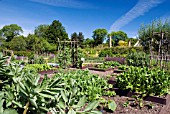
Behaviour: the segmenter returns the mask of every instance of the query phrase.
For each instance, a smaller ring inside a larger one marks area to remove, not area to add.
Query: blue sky
[[[96,29],[100,28],[104,28],[108,30],[108,32],[121,30],[127,33],[129,37],[133,37],[137,35],[137,31],[142,23],[149,23],[153,20],[157,18],[170,18],[170,0],[0,0],[0,29],[5,25],[13,24],[17,24],[22,27],[24,31],[24,35],[27,35],[29,33],[33,33],[35,27],[41,24],[51,24],[53,20],[58,20],[62,23],[70,37],[73,32],[83,32],[86,38],[91,38],[92,32]]]

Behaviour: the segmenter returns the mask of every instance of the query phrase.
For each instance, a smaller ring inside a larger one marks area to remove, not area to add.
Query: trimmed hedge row
[[[99,57],[105,57],[109,56],[107,57],[121,56],[125,57],[127,54],[135,52],[139,52],[143,51],[143,47],[130,47],[126,46],[124,47],[116,46],[118,47],[108,48],[102,49],[99,54]]]

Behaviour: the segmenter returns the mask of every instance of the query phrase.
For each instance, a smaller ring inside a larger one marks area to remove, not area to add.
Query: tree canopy
[[[93,31],[93,36],[92,36],[94,40],[94,43],[96,46],[103,43],[103,42],[106,38],[107,37],[107,33],[108,33],[106,29],[97,29]]]
[[[25,39],[25,37],[23,36],[17,36],[13,38],[9,43],[10,49],[17,51],[25,51],[27,46]]]
[[[7,42],[11,41],[14,37],[20,35],[20,33],[24,32],[23,31],[21,27],[16,24],[12,24],[4,26],[1,30],[1,35]]]
[[[79,46],[82,47],[83,47],[84,36],[82,32],[79,32],[78,35],[75,31],[72,35],[71,33],[71,40],[74,41],[74,40],[79,42]]]
[[[62,23],[57,20],[54,20],[45,33],[45,37],[46,37],[48,42],[51,43],[55,43],[59,40],[57,39],[62,40],[68,40],[68,34],[67,34],[65,29],[62,25]]]
[[[40,25],[35,28],[34,33],[36,36],[45,38],[45,34],[49,27],[49,25],[48,25],[42,24],[44,25]]]

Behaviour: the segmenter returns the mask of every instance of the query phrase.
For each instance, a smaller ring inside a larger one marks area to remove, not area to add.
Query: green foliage
[[[119,41],[121,40],[124,41],[128,39],[128,37],[126,33],[122,31],[114,32],[114,31],[110,33],[111,36],[114,43],[114,44],[112,45],[117,46]]]
[[[130,53],[135,52],[139,52],[143,51],[143,48],[141,47],[122,47],[116,46],[118,47],[109,48],[105,48],[100,51],[99,56],[100,57],[106,57],[108,54],[109,57],[118,56],[118,57],[121,56],[125,56]]]
[[[95,65],[95,68],[100,69],[107,70],[105,69],[111,68],[111,66],[102,64],[98,64],[100,65]]]
[[[129,42],[130,41],[131,42],[131,46],[134,46],[135,44],[138,40],[137,38],[129,38],[125,40],[127,41],[125,42]]]
[[[29,61],[29,63],[33,63],[32,62],[35,64],[45,64],[47,62],[45,61],[43,56],[37,56],[39,57],[33,56],[32,56]]]
[[[34,55],[34,53],[30,51],[14,51],[14,55],[21,56],[25,56],[29,58]]]
[[[86,47],[90,48],[94,47],[94,39],[86,38],[88,39],[85,39],[83,43],[84,47]]]
[[[96,46],[103,43],[104,40],[107,36],[107,30],[105,29],[97,29],[93,31],[93,36],[92,36],[94,40],[94,43]]]
[[[158,49],[159,45],[159,42],[161,38],[161,35],[153,35],[153,31],[154,33],[157,32],[168,32],[168,34],[166,33],[168,39],[169,41],[170,31],[170,19],[167,18],[166,20],[162,19],[158,19],[151,22],[151,24],[147,24],[147,25],[142,24],[138,32],[139,37],[141,45],[144,46],[145,49],[148,50],[149,50],[149,44],[152,38],[152,47],[153,45],[152,49],[156,51],[158,51],[159,47]]]
[[[59,114],[85,113],[93,114],[91,113],[98,114],[102,112],[96,111],[96,107],[99,105],[101,96],[107,93],[105,89],[110,87],[106,80],[101,78],[96,75],[89,74],[88,71],[72,71],[64,73],[63,71],[59,72],[55,75],[49,79],[46,74],[43,79],[40,83],[40,75],[37,74],[28,69],[22,69],[19,64],[12,63],[7,66],[4,63],[7,58],[1,55],[0,56],[0,108],[0,112],[7,113],[16,113],[16,110],[19,114],[21,113],[26,114],[27,112],[32,113],[41,114],[39,113],[55,112],[59,112]],[[110,109],[115,108],[116,105],[109,101],[109,105]],[[114,90],[111,95],[115,95]]]
[[[104,49],[100,51],[99,56],[100,57],[108,57],[106,56],[112,57],[113,56],[112,49],[105,49],[107,50]]]
[[[78,55],[77,68],[82,68],[82,64],[84,62],[80,59],[83,58],[84,56],[84,55],[81,49],[79,47],[78,49]]]
[[[2,35],[3,38],[6,39],[7,42],[11,41],[14,37],[20,35],[20,33],[24,32],[23,31],[21,27],[16,24],[9,24],[11,25],[6,25],[1,29]]]
[[[133,53],[128,54],[127,58],[126,56],[127,65],[131,66],[135,66],[140,67],[138,66],[143,67],[145,67],[143,66],[149,67],[149,57],[146,53],[142,52],[137,52]]]
[[[62,25],[62,23],[57,20],[54,20],[47,30],[46,29],[45,36],[46,38],[49,43],[57,43],[59,37],[59,40],[63,41],[64,40],[68,40],[68,34],[67,34],[65,29]]]
[[[32,50],[32,51],[41,53],[45,52],[50,51],[53,49],[53,46],[47,42],[48,41],[43,38],[39,38],[35,35],[33,35],[29,34],[26,39],[27,47],[28,50]]]
[[[121,89],[128,90],[128,89],[135,92],[142,94],[142,96],[151,95],[164,95],[168,93],[170,88],[170,74],[168,72],[157,68],[158,69],[150,69],[146,67],[143,68],[130,66],[127,72],[124,72],[118,76],[117,77],[117,86]]]
[[[118,68],[120,70],[127,70],[129,66],[124,65],[120,65]]]
[[[26,40],[25,42],[25,37],[23,36],[16,36],[18,37],[14,37],[9,43],[9,46],[11,50],[20,51],[25,51],[27,47]]]
[[[34,73],[19,67],[21,66],[13,63],[8,66],[4,66],[5,57],[0,56],[1,61],[0,65],[2,66],[0,70],[1,73],[0,78],[1,85],[0,86],[0,99],[2,99],[0,103],[0,111],[4,113],[10,112],[15,114],[16,111],[7,109],[10,108],[15,109],[20,113],[25,112],[26,114],[28,107],[29,112],[32,113],[44,113],[49,111],[50,107],[55,107],[56,105],[58,96],[64,85],[64,84],[61,78],[51,77],[53,78],[47,78],[47,76],[44,77],[43,81],[39,84],[40,75]],[[2,111],[5,110],[4,112]]]
[[[83,113],[83,114],[87,113],[91,113],[95,112],[95,114],[101,114],[101,112],[99,111],[95,111],[96,107],[99,105],[99,101],[97,101],[97,100],[90,103],[86,106],[85,106],[87,101],[85,96],[82,97],[78,99],[76,99],[76,95],[78,91],[78,88],[75,88],[71,91],[69,91],[65,90],[61,91],[61,99],[60,97],[59,102],[56,107],[58,108],[54,109],[56,110],[52,109],[51,112],[56,113],[68,114],[72,114]]]
[[[71,53],[69,48],[65,48],[64,50],[60,50],[58,53],[57,58],[59,65],[61,68],[67,68],[71,63]]]
[[[75,87],[78,87],[79,88],[78,92],[79,91],[76,96],[77,98],[86,95],[88,99],[88,101],[92,101],[97,99],[101,97],[101,96],[106,94],[107,93],[105,89],[109,87],[109,85],[105,79],[101,78],[100,77],[96,75],[91,74],[90,75],[88,71],[83,71],[80,70],[76,71],[71,71],[67,73],[58,73],[55,75],[59,77],[61,76],[63,77],[67,86],[65,86],[66,91],[67,90],[70,90]],[[113,93],[115,94],[114,90]]]
[[[114,61],[106,61],[102,64],[107,65],[113,67],[119,66],[122,65],[118,62]]]
[[[115,102],[116,101],[110,101],[112,102],[108,103],[108,108],[113,111],[115,111],[117,106]]]
[[[27,70],[29,69],[29,70],[37,72],[40,71],[48,70],[52,69],[52,67],[46,64],[28,64],[23,68]]]
[[[129,101],[128,100],[122,105],[125,107],[127,107],[129,105]]]
[[[34,33],[34,34],[40,38],[43,37],[41,38],[45,38],[45,34],[47,30],[49,27],[49,25],[48,25],[42,24],[44,25],[40,25],[35,28]]]
[[[83,47],[84,36],[82,32],[79,32],[78,35],[75,31],[72,35],[71,33],[71,40],[74,41],[78,41],[79,46],[82,47]]]
[[[103,64],[97,65],[94,67],[101,69],[115,68],[116,66],[120,66],[120,63],[115,61],[105,61]]]

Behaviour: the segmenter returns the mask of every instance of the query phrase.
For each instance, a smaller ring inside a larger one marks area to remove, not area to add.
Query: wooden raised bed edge
[[[145,102],[146,101],[149,101],[162,104],[166,105],[167,104],[170,102],[170,96],[168,93],[165,98],[163,98],[155,96],[148,96],[144,97]],[[117,95],[131,97],[134,95],[139,95],[137,93],[128,91],[129,90],[122,90],[118,88],[114,88],[115,91]]]
[[[115,68],[114,73],[123,73],[124,71],[125,70],[120,70],[116,69]]]
[[[95,68],[91,67],[87,68],[90,70],[101,71],[103,72],[115,70],[113,68],[103,69]]]
[[[52,74],[57,72],[57,69],[51,69],[53,70],[48,70],[40,71],[37,73],[43,75],[48,74]]]
[[[86,69],[90,67],[93,67],[91,66],[84,66],[80,69]]]
[[[169,103],[170,99],[170,95],[169,94],[166,96],[167,100],[167,104],[163,106],[160,112],[158,113],[161,114],[166,114],[170,107],[170,101]]]

